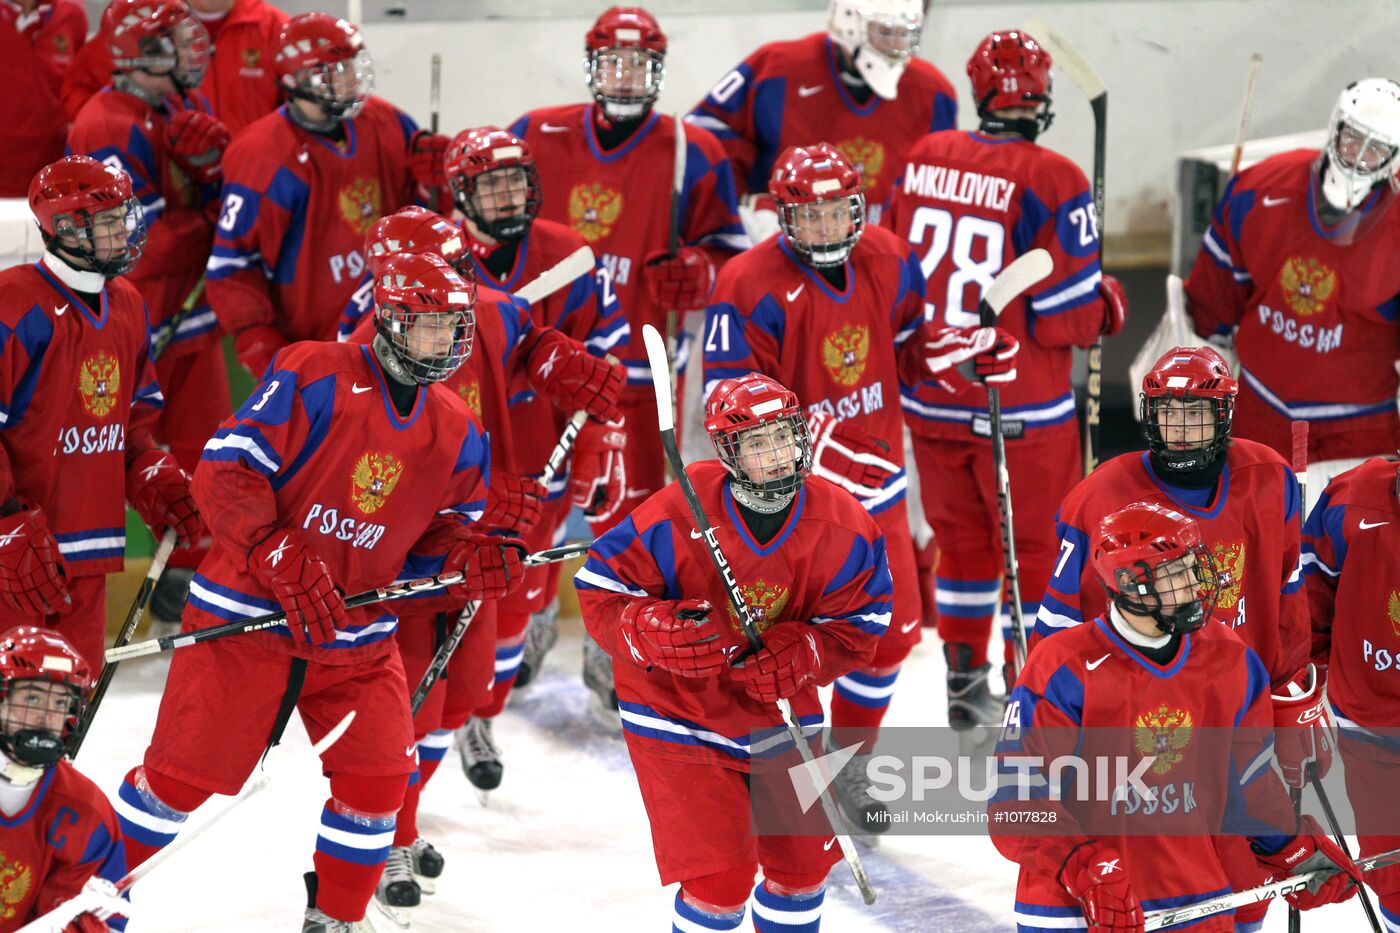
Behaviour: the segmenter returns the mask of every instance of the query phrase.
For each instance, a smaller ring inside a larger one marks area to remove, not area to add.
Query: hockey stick
[[[666,455],[714,566],[726,589],[729,602],[738,619],[751,651],[760,649],[763,644],[746,601],[684,467],[676,440],[674,422],[675,411],[670,390],[670,382],[665,376],[670,364],[662,337],[652,324],[643,326],[643,337],[655,390],[661,438]],[[821,772],[788,700],[784,698],[776,701],[788,734],[802,758],[805,769],[821,789],[818,798],[845,860],[867,905],[875,903],[876,894],[850,836],[839,831],[842,823],[831,795],[830,782],[820,778]]]
[[[1000,388],[989,383],[987,390],[991,440],[996,479],[1006,586],[1010,606],[1015,664],[1014,675],[1018,676],[1025,663],[1027,652],[1025,628],[1022,611],[1016,550],[1013,511],[1000,408]],[[1021,255],[1002,271],[987,290],[979,306],[980,321],[983,327],[995,326],[998,317],[1007,304],[1048,276],[1053,269],[1053,261],[1046,249],[1038,248]]]
[[[1103,236],[1105,229],[1105,187],[1107,87],[1099,75],[1060,32],[1041,19],[1030,19],[1024,26],[1050,52],[1055,63],[1074,82],[1089,101],[1094,117],[1093,196],[1095,215],[1093,225],[1099,237],[1099,264],[1103,268]],[[1098,464],[1102,390],[1102,356],[1103,338],[1100,334],[1088,353],[1088,364],[1083,451],[1084,476],[1089,475]]]
[[[286,622],[286,613],[280,610],[265,615],[234,621],[187,632],[108,649],[104,655],[107,663],[178,649],[222,638],[271,628]],[[436,591],[465,581],[465,573],[452,571],[425,578],[397,582],[344,598],[345,609],[353,609],[380,602],[391,601],[420,593]],[[525,566],[535,566],[561,560],[586,553],[592,542],[547,549],[527,556],[524,561]]]
[[[1300,498],[1304,497],[1306,484],[1308,422],[1294,419],[1291,423],[1291,465],[1300,486]],[[1297,906],[1290,903],[1288,910],[1288,933],[1301,933],[1301,911]],[[1302,788],[1290,787],[1289,792],[1295,821],[1301,820],[1302,798]],[[1237,142],[1235,167],[1237,168],[1239,155],[1243,140],[1243,119],[1240,134]],[[1305,781],[1312,779],[1311,768],[1305,772]],[[1246,101],[1246,113],[1248,106],[1248,95]],[[1305,520],[1305,515],[1299,521]]]
[[[1238,173],[1242,158],[1243,149],[1252,107],[1252,102],[1257,78],[1262,65],[1263,58],[1262,53],[1254,52],[1250,54],[1250,64],[1245,93],[1230,168],[1230,179]]]
[[[130,642],[153,594],[154,589],[176,544],[176,531],[168,527],[159,543],[149,569],[127,614],[114,643],[114,647],[124,646]],[[90,698],[69,741],[68,758],[75,759],[115,673],[116,665],[108,662],[103,667]]]
[[[673,175],[669,206],[668,246],[669,256],[677,256],[680,246],[681,201],[686,165],[687,143],[684,119],[680,113],[674,116],[674,134]],[[676,308],[667,310],[666,325],[666,342],[668,373],[672,403],[678,405],[678,371],[671,366],[671,361],[679,358],[679,345],[682,316]],[[672,469],[668,463],[668,470]]]
[[[569,284],[582,275],[593,271],[596,263],[595,255],[590,247],[582,246],[512,294],[532,305]]]
[[[177,312],[170,320],[166,322],[157,340],[152,344],[150,352],[153,360],[159,359],[163,352],[174,338],[180,326],[190,313],[199,303],[204,294],[206,281],[205,276],[201,276],[186,298]]]
[[[1322,880],[1331,875],[1323,870],[1285,878],[1241,891],[1178,908],[1151,912],[1146,915],[1143,931],[1155,931],[1233,910],[1237,908],[1303,891],[1310,882]],[[1400,863],[1400,849],[1395,849],[1356,861],[1357,868],[1363,873]]]

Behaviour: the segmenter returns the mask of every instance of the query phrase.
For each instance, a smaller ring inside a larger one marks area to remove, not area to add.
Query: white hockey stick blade
[[[1023,29],[1050,51],[1054,64],[1074,82],[1088,99],[1092,100],[1107,93],[1106,83],[1080,54],[1061,32],[1042,19],[1032,18],[1023,23]]]
[[[655,389],[660,431],[674,430],[674,412],[669,375],[669,360],[664,339],[660,332],[651,324],[645,324],[643,328],[643,338]]]
[[[1179,275],[1169,274],[1166,280],[1166,291],[1167,313],[1171,319],[1176,346],[1189,346],[1192,338],[1186,308],[1183,281]]]
[[[516,291],[515,295],[528,303],[533,304],[568,285],[584,274],[591,274],[595,267],[596,260],[592,248],[583,246]]]
[[[319,757],[344,735],[356,717],[356,711],[351,709],[339,723],[335,726],[319,741],[314,744],[312,748],[313,753]]]
[[[1047,277],[1053,270],[1053,261],[1048,251],[1042,248],[1036,248],[1020,256],[998,274],[984,296],[984,301],[998,316],[1009,303]]]
[[[677,113],[674,118],[675,124],[675,148],[673,162],[673,174],[672,189],[674,196],[678,197],[683,189],[686,166],[686,155],[687,137],[683,114]]]

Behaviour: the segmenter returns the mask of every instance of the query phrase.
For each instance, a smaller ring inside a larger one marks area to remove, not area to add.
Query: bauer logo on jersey
[[[782,618],[782,614],[790,600],[790,588],[761,579],[749,584],[740,584],[740,589],[748,605],[756,629],[761,634]],[[731,629],[738,635],[743,635],[743,630],[737,614],[731,605],[728,610]]]
[[[1388,599],[1387,610],[1388,616],[1395,634],[1400,639],[1400,591],[1392,591]]]
[[[1233,610],[1240,602],[1245,566],[1246,547],[1244,542],[1231,543],[1217,542],[1212,550],[1212,554],[1217,572],[1218,595],[1216,605],[1218,609]]]
[[[105,417],[115,407],[120,386],[120,367],[116,358],[105,352],[101,352],[83,361],[79,370],[79,389],[84,409],[96,417]]]
[[[846,387],[855,385],[863,375],[870,348],[869,327],[862,325],[858,326],[847,324],[827,336],[822,342],[822,358],[823,364],[835,382]]]
[[[836,148],[857,171],[861,175],[863,187],[868,191],[877,185],[885,164],[886,152],[883,144],[860,137],[856,137],[834,144]]]
[[[596,242],[609,236],[620,215],[623,205],[621,193],[596,182],[576,184],[569,194],[569,217],[571,227],[591,243]]]
[[[15,917],[19,906],[28,899],[33,885],[32,870],[25,864],[15,861],[9,861],[4,854],[0,851],[0,920],[10,920]]]
[[[1188,710],[1174,709],[1164,704],[1155,709],[1142,713],[1134,721],[1135,748],[1144,756],[1156,758],[1151,770],[1156,774],[1164,775],[1184,759],[1184,751],[1191,739],[1193,731],[1193,718]]]
[[[474,381],[468,385],[459,385],[456,390],[467,405],[479,419],[482,415],[482,408],[480,387],[478,382]]]
[[[382,507],[398,483],[404,468],[403,462],[390,453],[367,452],[357,461],[352,471],[352,502],[365,514],[372,514]]]
[[[382,216],[382,198],[378,181],[370,178],[359,178],[348,185],[339,193],[339,205],[342,216],[348,226],[360,236],[364,236]]]
[[[1285,293],[1286,302],[1294,313],[1305,317],[1320,313],[1324,310],[1326,303],[1335,295],[1337,283],[1336,273],[1318,259],[1293,256],[1286,260],[1280,269],[1279,283]]]

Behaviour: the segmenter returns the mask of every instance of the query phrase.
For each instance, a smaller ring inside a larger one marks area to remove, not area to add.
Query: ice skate
[[[409,848],[412,858],[413,873],[422,893],[428,895],[436,894],[436,879],[442,875],[445,865],[445,859],[430,843],[420,836],[414,840]]]
[[[498,788],[503,776],[503,766],[501,762],[499,749],[495,746],[492,733],[492,720],[473,717],[456,732],[457,745],[465,773],[482,805],[487,806],[490,793]]]
[[[523,654],[513,687],[513,693],[519,692],[531,684],[543,665],[545,657],[558,640],[558,602],[556,599],[539,612],[531,614],[526,632]]]
[[[583,682],[590,692],[590,709],[596,721],[612,732],[621,732],[621,724],[618,714],[618,700],[614,685],[612,658],[589,636],[585,633],[583,647]]]
[[[414,877],[412,848],[395,846],[391,849],[380,880],[376,888],[373,902],[376,909],[392,926],[394,930],[405,931],[411,929],[411,909],[421,904],[421,889]]]

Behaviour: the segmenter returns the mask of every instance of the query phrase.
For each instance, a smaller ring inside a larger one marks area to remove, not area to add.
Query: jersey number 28
[[[948,210],[921,205],[914,213],[908,237],[912,245],[923,245],[928,237],[928,248],[921,260],[922,271],[930,282],[935,281],[934,275],[945,258],[951,259],[953,269],[948,276],[943,311],[945,326],[962,328],[979,325],[977,305],[1002,267],[1006,231],[999,223],[973,215],[956,217]],[[978,287],[976,298],[970,310],[965,309],[964,300],[966,290],[971,284]],[[938,306],[932,301],[926,305],[926,320],[937,319]]]

